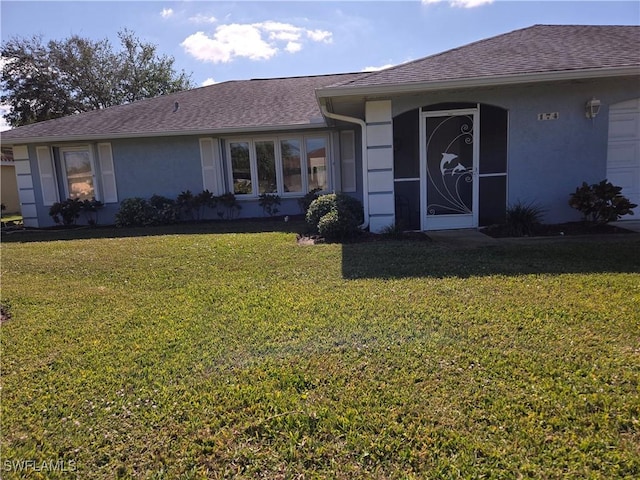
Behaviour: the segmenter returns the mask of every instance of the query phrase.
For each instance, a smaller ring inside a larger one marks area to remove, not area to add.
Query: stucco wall
[[[568,197],[584,180],[591,183],[604,179],[606,174],[607,137],[608,131],[608,109],[611,104],[639,97],[638,78],[625,78],[553,83],[496,88],[474,89],[406,96],[393,97],[393,116],[418,107],[443,102],[476,102],[495,105],[507,109],[509,113],[508,150],[508,203],[513,204],[519,200],[535,202],[546,208],[546,222],[559,222],[579,219],[581,215],[567,205]],[[593,121],[585,118],[585,103],[593,97],[602,101],[600,113]],[[559,112],[558,120],[539,121],[537,114]]]

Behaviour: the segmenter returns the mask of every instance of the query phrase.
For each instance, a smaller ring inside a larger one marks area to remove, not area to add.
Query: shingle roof
[[[350,88],[437,82],[500,76],[517,75],[640,66],[640,26],[535,25],[529,27],[476,42],[424,58],[342,82],[334,87]]]
[[[476,42],[435,55],[377,72],[236,81],[231,81],[111,108],[89,112],[21,127],[2,133],[2,143],[56,139],[83,139],[170,134],[183,134],[299,127],[303,128],[323,124],[315,93],[318,89],[320,97],[380,87],[394,88],[409,85],[419,86],[463,80],[475,81],[518,75],[594,71],[630,67],[640,71],[640,26],[612,26],[536,25]]]
[[[105,109],[78,114],[21,127],[2,133],[2,143],[33,139],[72,138],[104,138],[110,136],[140,136],[167,133],[172,134],[277,128],[305,127],[323,123],[322,115],[314,93],[315,89],[342,81],[352,80],[362,75],[356,73],[301,77],[231,81]]]

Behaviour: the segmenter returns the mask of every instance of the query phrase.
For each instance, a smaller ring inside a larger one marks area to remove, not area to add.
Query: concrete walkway
[[[487,245],[495,245],[499,243],[499,240],[484,234],[475,229],[458,229],[456,230],[444,230],[430,231],[426,232],[427,235],[432,241],[449,245],[453,247],[475,247]]]

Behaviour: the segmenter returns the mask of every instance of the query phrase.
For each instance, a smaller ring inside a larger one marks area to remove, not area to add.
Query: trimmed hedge
[[[331,241],[342,240],[353,238],[361,232],[359,226],[364,222],[364,214],[361,202],[345,194],[335,193],[320,196],[310,204],[305,217],[306,222],[319,234]]]

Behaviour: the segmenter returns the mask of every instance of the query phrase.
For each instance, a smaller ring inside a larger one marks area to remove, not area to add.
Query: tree
[[[12,107],[4,117],[11,126],[19,126],[68,115],[136,101],[191,88],[190,76],[183,71],[177,72],[173,69],[174,57],[158,54],[156,45],[143,42],[128,30],[119,31],[120,50],[115,51],[108,39],[94,40],[74,36],[61,40],[51,40],[45,45],[39,35],[28,38],[15,37],[3,44],[0,53],[2,57],[1,102]]]

